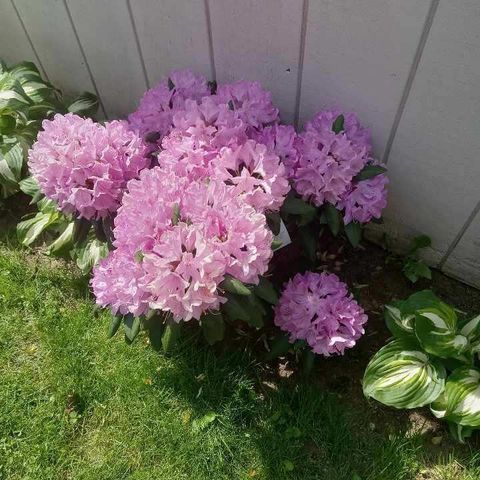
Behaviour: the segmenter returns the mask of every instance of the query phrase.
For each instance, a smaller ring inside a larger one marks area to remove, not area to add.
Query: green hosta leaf
[[[91,239],[81,247],[76,247],[75,252],[77,265],[84,274],[88,274],[92,269],[100,260],[108,255],[108,246],[104,243],[96,239]]]
[[[452,437],[457,441],[463,444],[467,438],[471,437],[475,429],[471,427],[461,425],[456,423],[448,422],[449,430]]]
[[[414,314],[418,310],[426,308],[435,307],[443,302],[430,290],[424,290],[415,293],[408,297],[405,301],[401,302],[401,306],[402,314]]]
[[[480,315],[478,315],[472,319],[465,324],[460,331],[460,334],[466,337],[473,342],[480,340]]]
[[[247,296],[251,295],[251,290],[246,287],[241,281],[229,275],[226,275],[224,281],[220,284],[220,288],[221,288],[228,292],[233,293],[238,295]]]
[[[381,174],[385,173],[387,170],[386,168],[379,165],[371,165],[371,164],[365,166],[355,178],[354,176],[354,181],[358,182],[369,179]]]
[[[203,314],[200,320],[202,330],[205,338],[210,345],[222,340],[224,336],[225,330],[225,325],[222,314],[219,312]]]
[[[64,230],[54,242],[50,244],[47,251],[47,255],[60,256],[64,255],[68,252],[73,248],[73,222],[69,222]]]
[[[47,228],[59,221],[62,215],[58,212],[46,213],[38,212],[34,217],[24,221],[17,223],[17,235],[18,239],[23,245],[28,246],[32,244]]]
[[[395,302],[389,305],[385,305],[385,310],[384,314],[387,327],[396,338],[415,339],[414,326],[415,314],[404,314],[401,310],[404,302]]]
[[[442,302],[439,302],[436,306],[417,310],[415,321],[415,333],[421,345],[427,352],[442,358],[454,357],[463,353],[468,347],[468,339],[463,335],[457,335],[457,317],[455,311],[450,307]]]
[[[99,105],[98,98],[94,94],[87,92],[82,92],[68,107],[68,111],[76,114],[89,117],[95,114],[97,110]]]
[[[0,183],[7,186],[17,188],[22,174],[23,162],[24,160],[22,147],[18,144],[16,144],[3,155],[0,152]]]
[[[347,237],[350,243],[353,247],[357,247],[360,243],[362,236],[362,228],[360,223],[354,222],[353,221],[345,225],[344,229]]]
[[[20,110],[32,104],[31,100],[27,96],[19,81],[9,74],[9,73],[0,75],[0,110],[6,110],[13,111]]]
[[[339,134],[340,132],[344,130],[344,115],[342,114],[340,114],[335,120],[332,125],[332,130],[335,134]]]
[[[112,318],[109,327],[108,334],[108,338],[112,338],[118,330],[123,320],[123,316],[118,314],[116,315],[112,315]]]
[[[339,232],[341,224],[341,219],[339,211],[331,204],[327,203],[324,207],[324,211],[326,216],[327,222],[333,235],[336,236]]]
[[[375,399],[383,404],[397,408],[417,408],[433,402],[444,390],[446,373],[443,366],[438,360],[419,350],[413,342],[397,339],[388,344],[379,350],[370,361],[365,372],[363,383],[364,394]]]
[[[141,324],[140,318],[136,317],[131,314],[128,314],[123,317],[125,337],[126,341],[130,343],[134,341],[138,334],[140,330]]]
[[[161,341],[163,349],[165,353],[171,353],[180,338],[181,334],[181,324],[171,320],[169,320],[164,330]]]
[[[73,237],[73,241],[74,245],[78,246],[84,243],[87,239],[90,230],[92,225],[90,221],[84,218],[76,218],[74,221]]]
[[[38,202],[43,195],[40,190],[38,183],[32,176],[22,179],[19,183],[19,187],[21,191],[28,195],[32,197],[32,201],[29,203],[32,204]]]
[[[465,426],[476,427],[480,427],[480,370],[472,367],[462,367],[452,372],[447,380],[444,393],[437,401],[433,402],[431,409],[434,414],[439,418],[443,418],[451,422],[457,423]]]
[[[58,212],[59,214],[60,219],[62,216],[58,210],[58,206],[57,205],[54,201],[49,199],[45,197],[43,197],[37,202],[37,206],[40,212],[45,213],[54,213]]]
[[[7,135],[11,134],[14,130],[16,125],[16,119],[12,116],[8,114],[4,114],[6,115],[0,115],[0,134],[3,135]]]
[[[278,295],[273,284],[269,280],[264,277],[260,277],[259,283],[254,289],[255,294],[262,299],[270,304],[275,305],[278,303]]]

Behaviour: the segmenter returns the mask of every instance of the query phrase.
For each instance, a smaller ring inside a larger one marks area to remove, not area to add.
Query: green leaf
[[[431,409],[435,416],[464,426],[475,427],[480,427],[480,370],[472,367],[462,367],[457,369],[448,377],[443,395],[436,401],[432,403]]]
[[[218,286],[222,289],[228,292],[243,296],[251,295],[251,290],[246,287],[241,281],[229,275],[226,275],[224,281]]]
[[[66,227],[63,231],[54,242],[50,244],[47,251],[47,255],[58,256],[64,255],[68,252],[73,248],[73,222],[69,222]]]
[[[131,314],[128,314],[123,317],[124,325],[125,338],[127,342],[132,343],[137,336],[140,330],[141,322],[139,317],[136,317]]]
[[[162,338],[165,328],[164,315],[156,312],[152,312],[151,317],[147,316],[146,327],[148,331],[149,340],[152,347],[155,351],[160,351],[162,348]]]
[[[283,246],[283,242],[282,240],[278,238],[274,238],[274,239],[272,242],[271,247],[272,251],[275,251],[279,249]]]
[[[430,246],[431,246],[431,238],[426,235],[421,235],[413,238],[411,242],[411,247],[410,245],[409,253],[412,254],[419,250],[419,249],[426,248]]]
[[[174,225],[174,226],[178,224],[180,217],[180,208],[178,203],[175,203],[173,206],[172,219],[172,225]]]
[[[313,218],[316,213],[316,208],[311,205],[303,200],[290,195],[285,199],[285,200],[281,208],[284,213],[288,214],[301,215],[305,215]]]
[[[28,246],[32,244],[46,229],[57,222],[61,215],[57,212],[48,213],[38,212],[33,218],[17,223],[17,238],[23,245]]]
[[[402,313],[401,309],[404,303],[405,302],[395,302],[389,305],[385,305],[385,310],[384,314],[387,327],[396,338],[403,339],[408,339],[415,340],[414,325],[415,315],[412,313],[406,314]]]
[[[362,236],[362,228],[360,223],[354,222],[353,221],[345,225],[344,230],[345,228],[345,233],[350,243],[353,247],[357,247],[360,243]]]
[[[361,171],[355,176],[353,180],[354,182],[358,182],[366,180],[385,173],[387,170],[385,167],[378,165],[367,164]]]
[[[267,225],[274,235],[278,235],[280,231],[281,223],[281,218],[278,212],[268,212],[265,214],[267,221]]]
[[[302,354],[302,372],[305,377],[309,377],[311,375],[314,365],[316,357],[315,353],[310,349],[309,348],[305,348]]]
[[[272,283],[268,279],[264,277],[260,277],[259,284],[254,287],[254,292],[258,297],[275,306],[278,302],[278,295],[276,290]]]
[[[203,315],[200,320],[201,327],[205,338],[210,345],[222,340],[224,338],[225,328],[225,324],[221,312],[210,312]]]
[[[446,372],[440,361],[417,349],[415,344],[406,340],[396,339],[379,350],[370,361],[366,369],[363,380],[363,389],[365,396],[373,398],[386,405],[398,408],[417,408],[428,404],[437,399],[444,389]]]
[[[418,340],[426,352],[442,358],[454,357],[463,353],[468,347],[469,343],[465,336],[457,334],[457,317],[455,311],[443,302],[439,302],[438,304],[432,307],[417,310],[416,314],[414,330]]]
[[[460,334],[468,338],[472,342],[478,341],[480,338],[480,315],[478,315],[472,319],[465,324],[460,331]]]
[[[451,422],[448,422],[449,430],[451,436],[458,442],[464,444],[466,439],[470,437],[476,429],[466,426]]]
[[[338,134],[344,130],[344,115],[342,114],[340,114],[335,120],[332,125],[332,129],[335,134]]]
[[[327,222],[333,235],[337,236],[339,232],[341,223],[341,219],[339,211],[331,204],[327,203],[324,207],[324,212],[326,216]]]
[[[181,329],[182,325],[172,320],[167,322],[164,330],[161,341],[163,349],[165,353],[171,353],[180,338],[181,334]]]
[[[19,187],[21,191],[28,195],[32,197],[32,201],[29,203],[32,204],[38,202],[43,195],[40,190],[38,183],[32,176],[22,179],[19,183]]]
[[[22,147],[18,144],[16,144],[3,155],[0,152],[0,183],[9,187],[18,188],[18,184],[21,179],[23,166],[23,160],[24,160]]]
[[[92,269],[99,261],[107,256],[109,252],[108,248],[106,244],[96,239],[90,239],[81,247],[75,247],[75,253],[77,266],[79,267],[83,274],[88,274]]]
[[[0,115],[0,134],[5,135],[7,135],[13,132],[15,128],[16,124],[16,119],[12,116],[8,114],[4,114],[6,115]]]
[[[93,116],[96,112],[99,106],[98,98],[93,94],[89,92],[84,92],[78,96],[67,108],[69,112],[84,116],[89,117]]]
[[[404,301],[403,300],[401,308],[402,310],[402,314],[415,314],[416,311],[425,308],[434,307],[443,302],[430,290],[423,290],[413,294]]]
[[[317,240],[316,236],[311,229],[306,226],[299,228],[298,232],[302,247],[305,255],[310,262],[316,262],[317,258],[316,254],[317,248]]]
[[[290,342],[287,334],[279,333],[273,340],[270,347],[270,351],[266,356],[266,360],[272,360],[278,357],[286,354],[292,346]]]
[[[116,314],[118,315],[112,315],[112,317],[109,328],[108,333],[108,338],[112,338],[115,335],[119,328],[122,322],[124,317],[121,315]]]
[[[227,316],[232,320],[239,320],[248,321],[249,317],[248,311],[244,307],[243,303],[238,300],[243,297],[237,297],[232,294],[226,294],[227,302],[222,305],[222,309]]]
[[[73,237],[73,242],[75,246],[83,244],[87,239],[90,230],[92,225],[90,221],[84,218],[77,218],[74,220]]]

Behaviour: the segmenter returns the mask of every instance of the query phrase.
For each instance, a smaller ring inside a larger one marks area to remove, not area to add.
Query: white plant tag
[[[291,239],[289,235],[288,231],[283,221],[284,220],[281,220],[280,225],[280,229],[279,234],[274,237],[274,240],[277,240],[282,243],[274,249],[274,251],[278,250],[290,244],[291,243]]]

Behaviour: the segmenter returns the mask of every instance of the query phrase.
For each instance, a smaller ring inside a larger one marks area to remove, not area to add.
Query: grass
[[[193,336],[184,340],[178,352],[169,357],[155,353],[147,344],[144,336],[128,347],[120,336],[107,340],[108,313],[95,310],[86,282],[72,266],[26,252],[10,241],[0,245],[0,479],[66,480],[229,479],[291,479],[364,480],[441,479],[472,480],[480,477],[480,457],[468,449],[435,450],[422,435],[404,434],[409,425],[374,427],[378,411],[365,401],[359,403],[316,386],[314,381],[265,381],[265,369],[247,352],[217,353]]]

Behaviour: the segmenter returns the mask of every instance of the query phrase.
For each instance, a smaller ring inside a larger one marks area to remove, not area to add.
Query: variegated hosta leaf
[[[431,405],[431,409],[435,416],[466,426],[475,427],[480,427],[480,370],[470,367],[462,367],[457,369],[448,377],[443,394]]]
[[[473,342],[480,340],[480,315],[478,315],[472,319],[467,323],[463,327],[459,333],[463,335]]]
[[[397,338],[414,338],[414,325],[415,315],[410,313],[402,313],[401,306],[402,308],[404,302],[396,302],[385,306],[385,318],[386,324],[391,333]]]
[[[468,349],[469,345],[468,339],[463,335],[457,333],[457,317],[455,311],[449,306],[440,301],[435,307],[431,307],[418,310],[416,314],[415,325],[415,333],[420,343],[425,350],[427,352],[442,358],[455,357],[459,356]]]
[[[368,364],[363,381],[363,390],[366,397],[371,397],[384,404],[397,408],[414,408],[423,406],[432,402],[441,394],[444,388],[446,374],[443,365],[436,359],[432,358],[427,354],[417,349],[414,342],[398,339],[391,342],[378,351]]]

